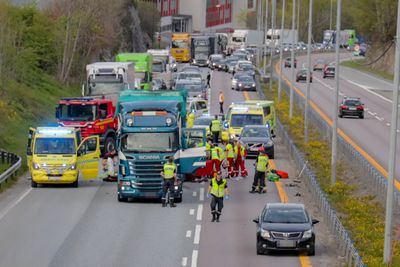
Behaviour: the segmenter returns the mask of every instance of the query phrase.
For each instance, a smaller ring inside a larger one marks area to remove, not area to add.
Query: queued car
[[[271,135],[270,129],[264,125],[245,125],[238,139],[243,143],[245,147],[247,152],[247,156],[258,156],[259,152],[258,152],[261,147],[264,148],[269,158],[274,159],[274,148],[273,135]]]
[[[187,103],[187,107],[186,109],[188,113],[192,113],[195,115],[195,119],[196,118],[206,113],[208,113],[208,101],[201,98],[190,98]]]
[[[186,66],[182,68],[180,72],[192,72],[201,73],[201,69],[197,66]]]
[[[316,70],[322,71],[324,70],[327,64],[326,63],[324,59],[317,59],[313,66],[313,71],[318,71]]]
[[[289,57],[285,59],[284,66],[286,68],[291,68],[292,66],[291,61],[291,57]],[[294,58],[294,68],[297,68],[297,60],[298,59]]]
[[[227,70],[229,73],[233,73],[236,65],[238,61],[237,59],[228,59],[227,62]]]
[[[239,91],[243,91],[247,90],[256,91],[256,85],[255,81],[253,77],[248,75],[242,75],[244,76],[239,76],[237,82],[235,90]]]
[[[272,251],[304,251],[310,256],[315,256],[315,239],[316,237],[314,227],[319,221],[311,218],[304,205],[297,203],[267,203],[258,218],[253,219],[257,226],[257,234],[256,251],[258,255],[268,254]]]
[[[307,69],[302,69],[298,71],[296,75],[296,82],[303,81],[307,81]],[[310,83],[312,83],[312,73],[310,70]]]
[[[178,81],[177,79],[175,86],[175,90],[179,90],[186,89],[188,93],[188,97],[197,98],[201,98],[207,100],[208,98],[207,90],[207,86],[202,80],[194,79],[179,79]]]
[[[245,69],[247,70],[252,69],[250,70],[254,70],[254,67],[252,66],[252,62],[247,60],[239,60],[236,65],[234,69],[234,73],[239,72],[245,71]]]
[[[334,65],[328,65],[328,67],[327,65],[323,71],[323,78],[327,78],[329,77],[334,78],[335,76],[335,69],[336,69]]]
[[[238,83],[238,81],[239,77],[243,76],[247,76],[247,74],[242,72],[237,72],[239,73],[235,73],[232,78],[231,81],[232,81],[231,88],[233,90],[235,90]]]
[[[352,97],[347,97],[342,100],[342,101],[339,107],[339,111],[338,115],[341,119],[342,118],[346,116],[354,116],[358,117],[361,119],[365,118],[364,117],[364,105],[360,100],[360,98]]]
[[[223,59],[219,59],[215,61],[216,65],[215,68],[221,71],[227,71],[227,66],[226,59],[222,58]]]
[[[223,59],[225,57],[221,54],[213,54],[209,56],[209,68],[211,69],[215,69],[216,67],[216,63],[215,61],[219,59]]]

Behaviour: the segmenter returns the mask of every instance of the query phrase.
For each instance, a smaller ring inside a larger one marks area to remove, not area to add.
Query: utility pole
[[[304,125],[304,143],[308,143],[308,119],[310,95],[310,91],[311,61],[311,44],[312,30],[313,4],[313,0],[309,0],[309,11],[308,32],[308,37],[307,58],[307,78],[306,99],[305,104]]]
[[[261,22],[261,14],[260,9],[261,11],[261,6],[262,0],[258,0],[257,3],[257,38],[257,48],[258,46],[257,53],[256,64],[258,68],[260,65],[260,36],[261,26],[260,28]]]
[[[272,38],[271,37],[272,44],[270,48],[271,49],[270,58],[270,73],[269,86],[269,90],[272,91],[272,85],[273,67],[273,59],[275,52],[275,26],[276,8],[276,0],[272,0],[271,24]]]
[[[265,42],[264,41],[265,44],[263,52],[263,55],[265,55],[265,63],[263,67],[263,71],[265,76],[266,74],[266,66],[267,52],[266,47],[267,49],[267,42],[268,30],[268,26],[269,8],[269,0],[266,0],[265,13],[265,22],[264,26],[265,34],[264,36]]]
[[[283,43],[282,38],[284,34],[285,15],[285,13],[286,5],[285,0],[283,0],[282,5],[282,11],[281,26],[281,30],[279,42],[280,42],[280,71],[278,89],[278,100],[280,103],[281,99],[281,95],[282,81],[282,69],[283,51]]]
[[[332,30],[332,19],[333,5],[333,0],[331,0],[330,3],[330,24],[329,29]]]
[[[292,0],[292,36],[291,55],[291,64],[292,76],[291,78],[292,86],[290,86],[290,101],[289,114],[289,118],[292,119],[293,115],[293,99],[294,95],[293,88],[295,81],[295,70],[294,66],[295,50],[295,25],[296,5],[296,1],[298,0]]]
[[[339,82],[339,77],[340,73],[339,68],[340,67],[339,62],[340,58],[339,51],[340,47],[338,38],[336,38],[336,42],[335,65],[335,86],[334,99],[332,117],[333,115],[333,124],[332,145],[332,149],[331,172],[331,184],[334,185],[336,184],[336,176],[337,154],[337,131],[338,117],[337,112],[338,114]],[[341,20],[341,0],[337,0],[337,11],[336,32],[336,36],[340,36]]]
[[[394,184],[395,173],[396,159],[397,135],[396,131],[398,123],[398,111],[400,76],[400,1],[398,2],[397,21],[397,30],[395,38],[396,51],[395,54],[394,79],[393,95],[390,137],[389,163],[388,166],[389,171],[388,182],[387,195],[386,206],[385,225],[384,248],[384,261],[386,264],[390,263],[392,253],[392,249],[393,213]]]
[[[301,0],[298,0],[297,11],[297,42],[299,42],[300,30],[300,8]]]

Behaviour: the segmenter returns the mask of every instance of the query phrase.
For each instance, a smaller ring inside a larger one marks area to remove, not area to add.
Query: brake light
[[[363,110],[363,106],[359,105],[361,106],[357,106],[358,111],[359,110]]]
[[[344,105],[341,105],[340,108],[343,109],[347,109],[348,107]]]

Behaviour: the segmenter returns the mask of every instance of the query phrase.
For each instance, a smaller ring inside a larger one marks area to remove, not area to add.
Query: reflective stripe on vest
[[[234,153],[232,144],[227,144],[226,147],[227,153],[228,151],[227,156],[229,158],[234,158]]]
[[[243,158],[244,154],[244,148],[242,145],[240,148],[240,154]],[[238,146],[235,146],[234,148],[234,152],[237,156],[238,154]]]
[[[213,178],[211,181],[212,184],[211,189],[211,194],[217,197],[224,197],[225,187],[227,183],[228,182],[224,179],[222,179],[222,182],[219,186],[216,180],[216,178]]]
[[[267,171],[267,167],[266,166],[268,162],[269,159],[268,156],[260,156],[262,155],[258,156],[256,170],[260,172],[265,172]]]
[[[166,165],[165,163],[163,167],[164,173],[164,178],[167,179],[172,179],[174,176],[175,171],[176,167],[176,165],[174,163],[170,164],[171,163],[166,163]]]
[[[219,132],[221,129],[221,122],[218,120],[213,120],[211,124],[211,131],[214,132]]]
[[[220,147],[215,148],[218,150],[219,155],[219,159],[222,161],[225,157],[225,155],[223,149]]]
[[[217,148],[212,148],[211,151],[211,155],[212,159],[220,159],[219,156],[219,152]]]

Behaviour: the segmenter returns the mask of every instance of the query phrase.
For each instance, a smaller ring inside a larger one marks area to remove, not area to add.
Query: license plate
[[[57,181],[61,179],[61,176],[48,176],[48,180]]]
[[[349,107],[349,110],[356,110],[356,108],[354,107]]]
[[[277,246],[283,248],[292,248],[296,247],[296,242],[293,240],[280,240],[277,242]]]
[[[260,149],[256,147],[254,148],[255,147],[251,148],[250,147],[250,151],[258,151]]]

